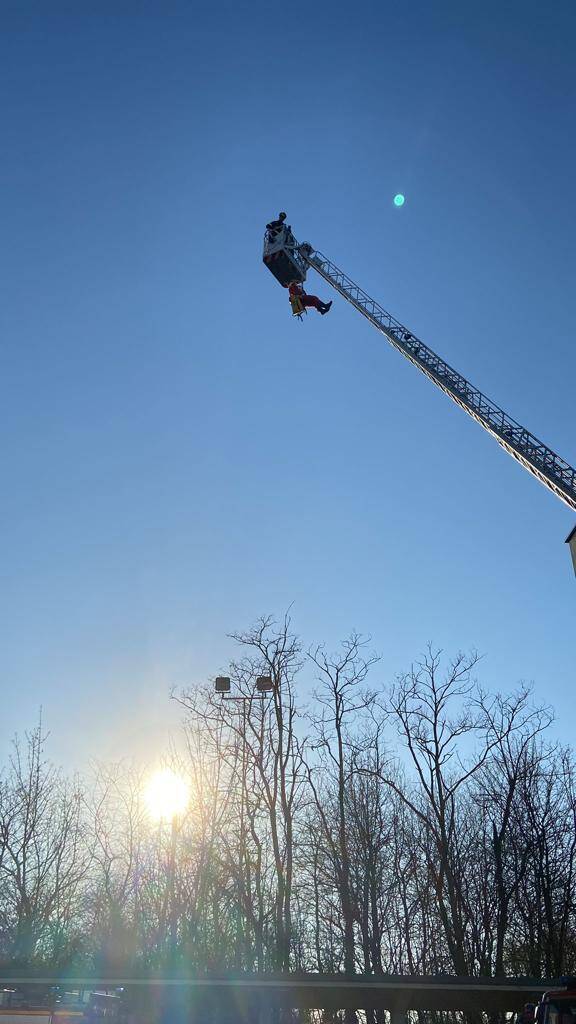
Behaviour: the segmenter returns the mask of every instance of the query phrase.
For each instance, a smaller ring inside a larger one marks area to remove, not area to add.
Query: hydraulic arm
[[[576,470],[525,428],[516,422],[430,349],[324,256],[306,243],[295,247],[310,267],[314,269],[360,312],[405,356],[493,436],[505,450],[568,506],[576,512]]]

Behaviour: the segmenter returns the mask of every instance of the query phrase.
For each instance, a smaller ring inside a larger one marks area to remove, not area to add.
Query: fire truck
[[[576,1024],[576,978],[572,977],[559,979],[564,987],[547,991],[543,995],[536,1009],[535,1019],[537,1024]]]

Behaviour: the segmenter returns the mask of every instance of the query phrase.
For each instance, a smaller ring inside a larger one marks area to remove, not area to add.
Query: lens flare
[[[182,814],[187,805],[189,796],[188,786],[185,780],[170,769],[166,768],[158,771],[151,777],[144,791],[144,798],[151,817],[159,821],[170,821]]]
[[[394,204],[398,207],[400,207],[404,205],[405,201],[405,197],[404,195],[399,193],[394,198]]]

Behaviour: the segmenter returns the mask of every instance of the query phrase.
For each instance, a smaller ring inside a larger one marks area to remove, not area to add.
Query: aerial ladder
[[[508,415],[440,357],[356,284],[328,258],[307,243],[298,244],[289,228],[284,228],[271,238],[269,232],[265,237],[263,261],[280,283],[286,286],[293,280],[303,283],[309,268],[313,269],[382,333],[391,344],[450,398],[490,433],[509,454],[571,509],[576,512],[576,470],[546,445]],[[568,537],[575,573],[576,569],[576,525]]]

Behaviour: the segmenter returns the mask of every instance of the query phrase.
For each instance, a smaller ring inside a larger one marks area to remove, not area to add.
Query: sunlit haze
[[[189,789],[185,780],[171,769],[166,768],[157,771],[152,775],[147,784],[144,792],[145,802],[151,817],[158,821],[171,821],[182,814],[187,806],[189,798]]]

